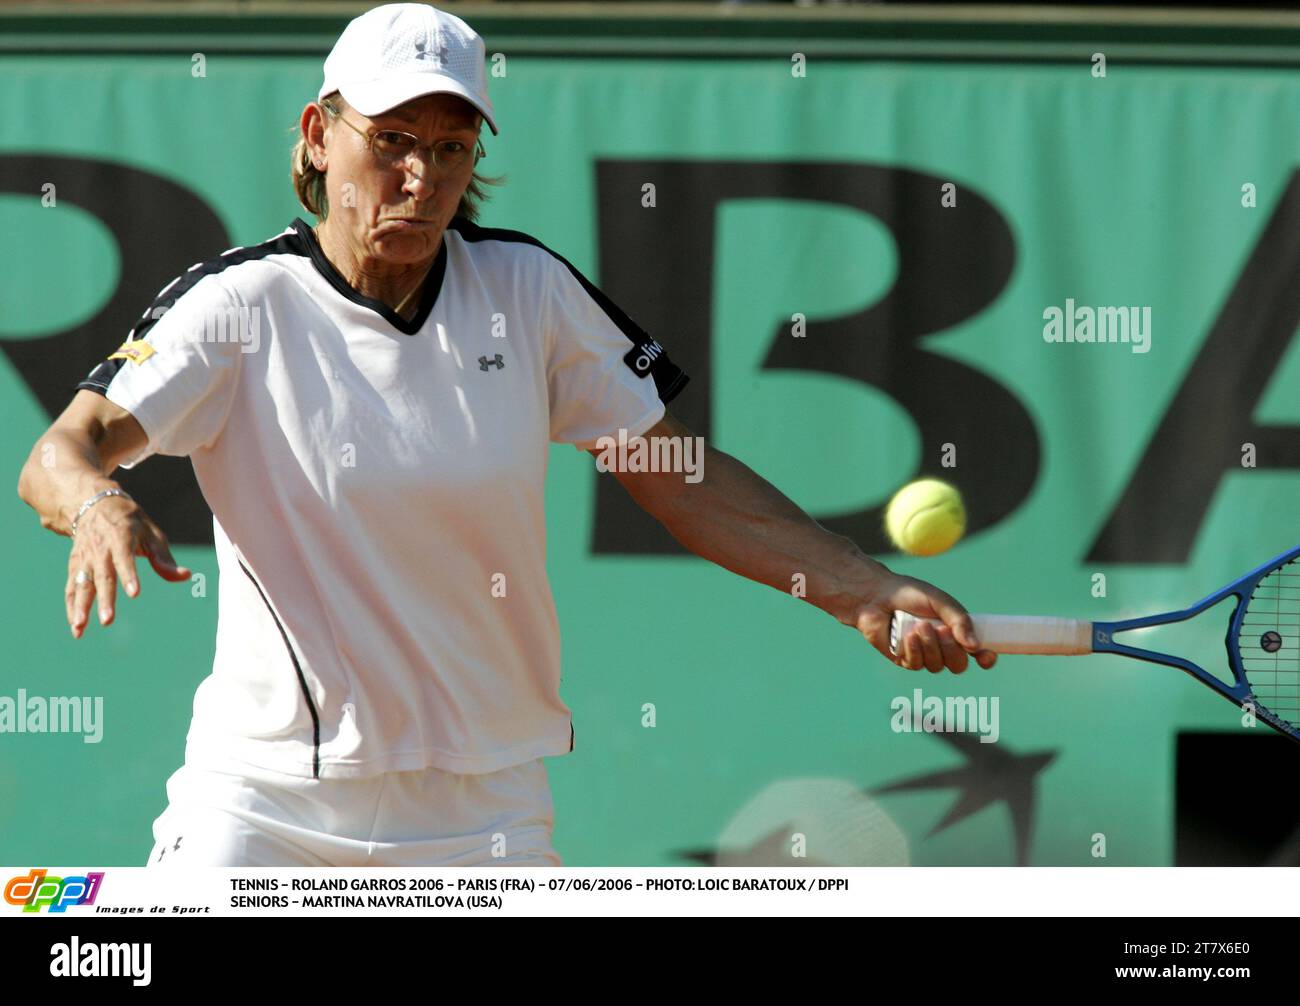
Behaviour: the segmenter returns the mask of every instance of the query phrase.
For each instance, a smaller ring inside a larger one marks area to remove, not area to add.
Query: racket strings
[[[1255,695],[1257,703],[1288,723],[1293,729],[1300,726],[1300,559],[1296,559],[1271,572],[1260,581],[1248,601],[1237,642],[1245,677]]]

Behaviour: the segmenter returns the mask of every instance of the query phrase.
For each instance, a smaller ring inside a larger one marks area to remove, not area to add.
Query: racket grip
[[[1092,625],[1090,621],[1043,616],[971,615],[981,647],[1002,654],[1083,655],[1092,653]],[[913,625],[923,620],[903,611],[896,611],[891,622],[890,637],[891,651],[897,654],[898,645]],[[927,619],[935,626],[945,624],[939,619]]]

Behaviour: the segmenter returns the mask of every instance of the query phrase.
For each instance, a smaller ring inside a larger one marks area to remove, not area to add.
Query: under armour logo
[[[446,56],[446,46],[440,43],[436,43],[436,48],[432,51],[426,48],[427,44],[427,40],[418,38],[415,42],[415,58],[419,60],[429,59],[434,60],[440,63],[445,62]]]
[[[486,356],[480,356],[478,360],[481,371],[487,372],[490,366],[496,366],[499,370],[504,368],[504,362],[501,354],[497,353],[492,359]]]

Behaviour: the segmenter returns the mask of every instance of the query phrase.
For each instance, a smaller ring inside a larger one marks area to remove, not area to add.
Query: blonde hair
[[[292,148],[291,159],[291,178],[295,193],[301,205],[320,220],[324,220],[328,215],[328,202],[325,172],[315,167],[309,146],[296,125],[289,130],[298,133],[298,137]],[[493,177],[483,175],[475,171],[460,201],[455,216],[473,222],[477,222],[482,203],[488,199],[487,186],[504,184],[506,179],[504,175]],[[337,91],[324,99],[347,108],[346,102]]]

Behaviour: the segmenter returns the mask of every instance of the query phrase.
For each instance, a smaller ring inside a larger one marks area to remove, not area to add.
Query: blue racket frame
[[[1277,569],[1300,556],[1300,545],[1265,563],[1231,583],[1183,610],[1114,622],[1094,622],[1092,628],[1093,653],[1113,653],[1181,669],[1240,707],[1250,702],[1257,717],[1294,740],[1300,741],[1300,726],[1290,724],[1259,704],[1245,675],[1237,642],[1249,599],[1260,582]],[[1233,595],[1238,599],[1230,621],[1225,643],[1235,684],[1229,685],[1197,664],[1182,657],[1114,642],[1115,633],[1189,620]]]

